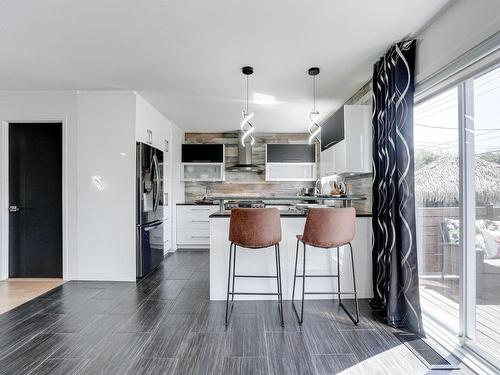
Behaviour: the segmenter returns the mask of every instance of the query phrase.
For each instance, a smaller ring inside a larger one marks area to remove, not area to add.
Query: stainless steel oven
[[[265,208],[265,203],[262,201],[228,201],[224,203],[224,209],[226,210],[230,210],[234,208]]]

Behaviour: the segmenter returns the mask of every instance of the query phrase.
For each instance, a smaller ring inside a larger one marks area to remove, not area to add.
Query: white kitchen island
[[[215,213],[210,216],[210,300],[225,300],[227,288],[229,249],[230,243],[228,239],[230,217],[228,213]],[[358,298],[372,298],[371,221],[371,216],[358,214],[356,220],[356,235],[352,243],[358,293]],[[296,243],[296,234],[302,234],[306,218],[304,214],[292,214],[282,211],[281,216],[282,238],[280,245],[280,250],[282,273],[283,299],[289,300],[292,296]],[[236,273],[250,275],[276,275],[274,248],[260,249],[246,249],[238,246],[236,256]],[[337,274],[337,258],[336,249],[326,250],[307,246],[306,253],[306,274]],[[235,292],[276,292],[276,279],[237,278],[235,284]],[[352,291],[353,286],[352,279],[350,253],[348,247],[342,247],[340,253],[341,289],[345,291]],[[327,292],[336,291],[337,287],[336,278],[307,278],[306,283],[306,291],[323,291]],[[273,296],[243,295],[234,297],[240,300],[254,300],[277,299]],[[332,299],[333,295],[308,295],[307,299]],[[298,268],[301,274],[303,247],[300,243]],[[297,279],[296,298],[301,296],[301,279]],[[341,298],[354,298],[346,295]]]

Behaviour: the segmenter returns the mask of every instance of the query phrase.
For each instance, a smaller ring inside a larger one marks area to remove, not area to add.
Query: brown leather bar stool
[[[226,305],[225,323],[227,327],[230,316],[228,315],[229,297],[231,295],[231,313],[233,308],[234,295],[277,295],[279,304],[279,312],[282,326],[284,326],[283,317],[282,295],[281,272],[279,243],[282,237],[280,216],[278,208],[238,208],[231,210],[229,234],[230,248],[229,260],[228,283]],[[274,246],[276,263],[276,275],[246,275],[236,274],[236,252],[237,246],[249,249],[261,249]],[[277,293],[265,293],[235,292],[235,278],[277,278]],[[232,289],[231,286],[231,278],[232,280]]]
[[[303,235],[297,235],[297,241],[293,289],[292,296],[292,305],[300,325],[303,323],[304,299],[304,295],[317,294],[327,294],[338,295],[339,304],[356,326],[359,322],[359,310],[354,269],[353,251],[351,243],[355,234],[355,228],[356,214],[354,208],[310,208],[307,216]],[[337,248],[337,274],[317,275],[307,275],[305,270],[306,266],[306,245],[326,249]],[[340,266],[339,247],[349,245],[350,250],[354,292],[342,292],[340,282]],[[337,292],[305,292],[305,282],[307,277],[337,278]],[[302,278],[302,296],[300,317],[295,306],[295,286],[297,278]],[[343,304],[341,298],[341,294],[354,295],[355,303],[355,317],[353,317]],[[302,274],[297,276],[297,267],[299,247],[299,242],[303,242],[303,257]]]

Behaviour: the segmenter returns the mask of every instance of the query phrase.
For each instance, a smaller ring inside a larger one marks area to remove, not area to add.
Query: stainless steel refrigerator
[[[163,151],[155,148],[147,144],[137,142],[136,147],[136,224],[137,278],[143,277],[156,268],[164,260],[164,253],[163,226],[164,222],[163,207]]]

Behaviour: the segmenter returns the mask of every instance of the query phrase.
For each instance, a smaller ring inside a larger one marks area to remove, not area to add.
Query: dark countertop
[[[305,218],[307,215],[307,213],[294,210],[291,210],[287,211],[280,211],[280,217],[287,218]],[[230,212],[228,211],[223,212],[225,213],[216,212],[210,215],[209,218],[229,218],[230,216]],[[358,211],[356,211],[356,217],[372,217],[372,214],[368,212]]]
[[[319,200],[342,201],[351,201],[366,200],[365,196],[356,195],[336,196],[327,195],[309,196],[247,196],[242,195],[240,196],[235,195],[219,196],[217,195],[207,196],[207,200],[217,201],[224,200],[222,201],[233,200],[246,200],[279,201],[277,200],[296,201],[298,200],[303,201],[315,201]]]
[[[187,202],[183,203],[176,203],[176,205],[187,205],[204,206],[218,206],[219,204],[215,202],[199,204],[192,202]]]
[[[187,202],[183,203],[176,203],[176,205],[185,205],[204,206],[219,206],[219,204],[218,202],[206,203],[201,204],[197,204],[193,202]],[[267,206],[291,206],[294,204],[290,203],[282,202],[284,203],[266,203]]]

